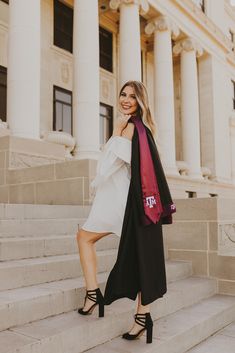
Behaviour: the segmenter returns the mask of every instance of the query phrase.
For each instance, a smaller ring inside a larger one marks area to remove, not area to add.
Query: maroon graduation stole
[[[152,223],[156,224],[160,219],[163,212],[163,209],[160,197],[156,174],[154,168],[153,162],[150,150],[146,132],[144,124],[139,116],[134,116],[129,119],[135,126],[137,130],[139,139],[140,159],[140,169],[141,183],[143,203],[145,216],[144,223],[145,225]]]

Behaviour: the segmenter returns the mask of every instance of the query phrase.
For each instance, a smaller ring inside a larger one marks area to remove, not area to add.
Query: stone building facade
[[[235,56],[234,52],[235,10],[227,0],[109,0],[20,0],[0,1],[0,71],[1,99],[0,118],[8,123],[8,130],[2,122],[0,139],[18,142],[14,144],[19,147],[21,157],[17,158],[17,146],[12,153],[11,169],[51,163],[68,159],[96,160],[102,146],[110,136],[117,113],[117,94],[122,83],[130,79],[142,80],[147,85],[152,110],[157,126],[157,139],[161,157],[174,198],[222,196],[235,198]],[[76,142],[72,157],[70,152]]]

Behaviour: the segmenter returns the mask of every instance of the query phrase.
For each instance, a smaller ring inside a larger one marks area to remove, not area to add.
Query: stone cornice
[[[173,5],[178,7],[189,17],[206,32],[210,35],[217,44],[219,44],[222,49],[226,52],[230,52],[232,48],[232,44],[230,40],[211,19],[204,14],[199,7],[190,0],[169,0]],[[149,4],[158,11],[168,15],[165,8],[164,3],[162,3],[158,0],[148,0]],[[176,18],[174,17],[177,24],[180,27]]]
[[[152,34],[156,31],[163,31],[170,30],[172,34],[173,39],[176,39],[180,33],[180,31],[179,29],[173,21],[166,16],[159,16],[152,20],[148,22],[148,23],[145,27],[145,32],[147,35],[151,35]]]
[[[147,13],[149,9],[148,0],[110,0],[109,5],[109,7],[113,10],[117,10],[121,4],[125,4],[127,5],[131,4],[135,4],[139,5],[140,9],[140,13],[143,14]]]
[[[195,50],[197,57],[201,56],[203,53],[203,49],[193,38],[189,37],[179,41],[174,45],[173,50],[173,54],[177,56],[178,55],[184,50],[185,51],[190,51]]]

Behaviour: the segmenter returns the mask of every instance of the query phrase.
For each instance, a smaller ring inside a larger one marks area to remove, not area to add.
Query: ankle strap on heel
[[[137,314],[139,313],[135,314],[135,322],[141,326],[144,327],[146,326],[146,314]]]
[[[86,293],[86,298],[87,298],[92,301],[95,302],[97,302],[97,290],[87,290]]]

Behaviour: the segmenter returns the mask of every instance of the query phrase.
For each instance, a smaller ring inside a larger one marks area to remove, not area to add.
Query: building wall
[[[146,20],[153,15],[154,9],[175,21],[181,31],[180,37],[193,36],[204,49],[204,54],[198,60],[199,103],[200,113],[200,123],[201,165],[210,168],[215,179],[221,182],[231,183],[232,179],[233,160],[231,148],[232,142],[230,123],[230,117],[233,112],[232,103],[232,90],[231,79],[235,79],[235,58],[227,61],[228,50],[227,43],[223,44],[223,36],[225,34],[229,43],[229,29],[235,29],[235,11],[232,12],[226,1],[216,0],[206,0],[206,13],[209,19],[195,6],[191,0],[162,1],[156,0],[150,0],[151,10],[150,15],[146,15]],[[73,90],[73,58],[72,54],[53,45],[53,0],[41,0],[41,130],[41,137],[44,131],[52,130],[53,114],[53,84],[68,90]],[[110,73],[100,68],[100,101],[114,107],[114,119],[117,115],[116,100],[118,89],[118,55],[119,45],[117,15],[112,14],[108,16],[100,15],[100,25],[113,32],[114,72]],[[174,57],[174,64],[175,119],[176,153],[176,160],[182,160],[181,110],[180,105],[180,57]],[[154,60],[152,48],[145,45],[145,40],[142,40],[143,58],[143,81],[147,84],[152,112],[154,107],[154,80],[153,70]],[[0,1],[0,65],[7,66],[7,39],[8,5]],[[67,4],[73,5],[73,0],[67,0]]]

